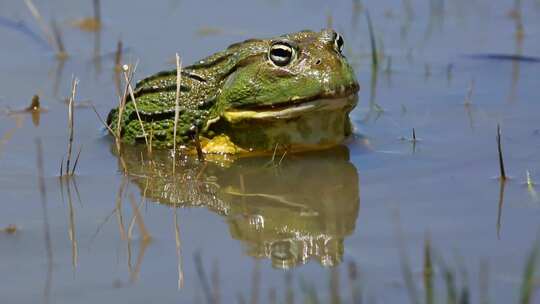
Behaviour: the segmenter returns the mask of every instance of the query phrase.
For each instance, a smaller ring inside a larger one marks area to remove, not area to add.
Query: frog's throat
[[[351,134],[351,126],[349,118],[349,113],[357,103],[358,98],[356,93],[346,97],[318,99],[284,108],[249,110],[231,110],[224,113],[216,121],[211,121],[208,126],[211,130],[210,143],[205,149],[208,153],[217,153],[267,152],[275,151],[278,146],[292,152],[297,151],[324,149],[341,143]]]
[[[230,123],[234,124],[246,120],[274,120],[294,118],[310,112],[321,111],[337,111],[342,110],[349,111],[356,106],[358,98],[357,94],[352,94],[346,97],[317,99],[311,101],[292,105],[288,107],[274,109],[270,108],[262,110],[233,110],[227,111],[221,116]]]

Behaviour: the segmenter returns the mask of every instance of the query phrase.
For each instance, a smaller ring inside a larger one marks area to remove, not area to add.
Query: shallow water
[[[0,3],[0,84],[0,228],[14,223],[19,229],[15,234],[0,233],[0,299],[2,303],[25,303],[48,300],[52,303],[114,301],[142,303],[157,299],[163,302],[207,302],[196,261],[200,257],[208,282],[218,282],[222,303],[232,303],[241,295],[249,302],[254,297],[266,304],[275,291],[280,302],[292,291],[297,302],[303,298],[302,281],[315,285],[323,303],[332,296],[328,282],[338,274],[342,302],[350,303],[351,289],[347,273],[352,262],[358,267],[365,296],[379,303],[404,303],[408,292],[403,283],[400,258],[400,239],[406,248],[419,293],[421,288],[424,239],[429,236],[437,254],[459,271],[465,268],[473,299],[477,303],[480,263],[489,264],[489,293],[495,303],[516,303],[523,267],[540,229],[540,187],[530,189],[524,184],[526,170],[540,183],[540,77],[540,63],[497,59],[471,55],[506,54],[540,56],[540,2],[522,1],[523,40],[515,39],[518,20],[512,17],[513,1],[411,1],[412,15],[397,1],[364,2],[373,20],[376,37],[386,56],[376,77],[371,73],[370,48],[365,15],[349,1],[167,1],[155,3],[146,1],[107,2],[102,5],[104,27],[99,36],[70,27],[70,22],[92,14],[91,2],[53,1],[37,3],[46,19],[57,18],[70,59],[58,62],[23,3]],[[242,160],[223,167],[211,164],[203,168],[188,159],[179,177],[172,175],[169,155],[158,154],[153,161],[140,161],[140,150],[130,149],[125,159],[131,175],[125,178],[111,143],[91,107],[77,107],[75,115],[76,147],[83,146],[76,178],[61,183],[57,173],[67,145],[67,108],[63,100],[69,93],[72,74],[79,78],[78,102],[90,100],[103,116],[116,104],[113,62],[117,39],[123,40],[126,62],[139,61],[136,79],[166,68],[173,68],[174,52],[180,52],[186,64],[243,39],[325,27],[329,21],[345,36],[345,51],[361,83],[360,102],[351,115],[357,136],[344,147],[324,152],[284,156]],[[501,192],[495,136],[497,123],[501,125],[504,156],[510,179]],[[46,194],[45,209],[41,203],[36,164],[36,137],[42,140]],[[27,106],[33,94],[39,94],[46,109],[36,124],[30,115],[9,113]],[[147,241],[133,217],[140,202],[140,217],[153,240]],[[46,231],[50,237],[52,264],[48,261]],[[410,142],[413,127],[419,140]],[[471,103],[465,103],[472,82]],[[169,205],[182,200],[181,209]],[[7,21],[22,21],[18,27]],[[178,289],[179,274],[184,287]]]

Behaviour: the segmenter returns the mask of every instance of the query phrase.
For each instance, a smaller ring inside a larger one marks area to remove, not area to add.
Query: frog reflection
[[[348,149],[343,146],[329,150],[302,154],[287,155],[281,160],[279,152],[272,162],[269,157],[251,158],[241,158],[226,166],[215,162],[196,165],[192,159],[182,160],[173,173],[170,152],[161,151],[153,154],[151,160],[141,160],[142,150],[129,147],[124,150],[122,159],[133,181],[141,190],[141,194],[159,203],[184,207],[203,206],[224,217],[229,226],[231,236],[244,244],[248,255],[259,258],[269,258],[275,268],[291,268],[314,259],[324,266],[334,266],[341,262],[344,249],[344,239],[353,233],[359,210],[359,183],[356,169],[349,161]]]

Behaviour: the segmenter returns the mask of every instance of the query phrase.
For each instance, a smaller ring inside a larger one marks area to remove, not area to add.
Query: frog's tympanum
[[[152,201],[177,207],[191,207],[202,206],[222,216],[228,225],[231,236],[242,242],[248,255],[258,258],[270,258],[273,266],[279,268],[289,268],[315,260],[325,266],[337,265],[342,261],[344,249],[344,239],[353,233],[359,210],[359,182],[356,169],[349,161],[349,151],[344,145],[322,151],[287,154],[282,160],[282,153],[276,156],[241,158],[226,168],[214,162],[208,162],[203,165],[189,158],[173,172],[172,159],[167,151],[155,151],[152,158],[141,159],[145,147],[129,147],[122,149],[122,162],[143,196]]]
[[[231,45],[225,50],[210,56],[182,69],[176,135],[176,146],[188,147],[195,137],[199,138],[204,152],[234,154],[258,151],[263,152],[273,151],[276,146],[285,147],[290,151],[322,149],[340,144],[351,132],[351,123],[348,116],[356,104],[359,87],[353,71],[342,53],[343,38],[332,30],[324,30],[320,32],[304,31],[289,34],[270,39],[253,39]],[[113,109],[108,115],[108,123],[114,132],[120,127],[122,141],[129,144],[147,141],[158,148],[171,148],[174,144],[174,131],[176,108],[177,70],[159,72],[138,82],[134,91],[135,102],[128,95],[124,111]]]

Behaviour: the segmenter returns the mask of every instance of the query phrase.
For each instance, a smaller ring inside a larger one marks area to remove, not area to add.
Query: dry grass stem
[[[178,53],[176,53],[176,66],[177,70],[176,87],[175,110],[174,122],[173,139],[173,174],[175,174],[176,160],[176,149],[177,143],[176,139],[177,133],[177,128],[179,116],[179,101],[180,97],[181,77],[181,61],[180,57]]]
[[[123,113],[125,109],[125,104],[126,104],[129,87],[128,85],[132,80],[133,75],[136,69],[136,65],[133,69],[130,69],[128,65],[123,65],[121,69],[125,72],[126,71],[130,71],[128,81],[127,80],[124,88],[123,93],[124,94],[118,96],[119,100],[118,112],[117,129],[116,127],[117,134],[117,138],[120,138],[121,132],[121,124],[123,116]]]
[[[61,176],[65,175],[68,176],[72,176],[75,171],[76,165],[78,162],[78,155],[77,160],[73,168],[71,170],[71,161],[73,145],[74,135],[74,103],[78,82],[79,82],[77,78],[72,79],[72,86],[71,95],[69,99],[68,108],[68,130],[69,134],[68,136],[67,157],[65,171],[63,173],[63,159],[61,166]]]
[[[135,98],[133,89],[131,83],[131,77],[128,76],[129,68],[126,69],[127,65],[124,65],[123,72],[125,81],[126,81],[127,86],[130,97],[133,103],[140,126],[144,136],[145,141],[149,154],[151,154],[152,150],[151,146],[149,145],[148,136],[144,128],[144,125],[138,109],[137,103]],[[135,67],[131,73],[134,75],[136,67],[136,64]]]
[[[95,113],[99,120],[103,125],[105,127],[106,127],[109,132],[113,137],[117,138],[117,135],[113,130],[110,125],[108,125],[98,112],[94,105],[92,104],[91,103],[91,107]]]

